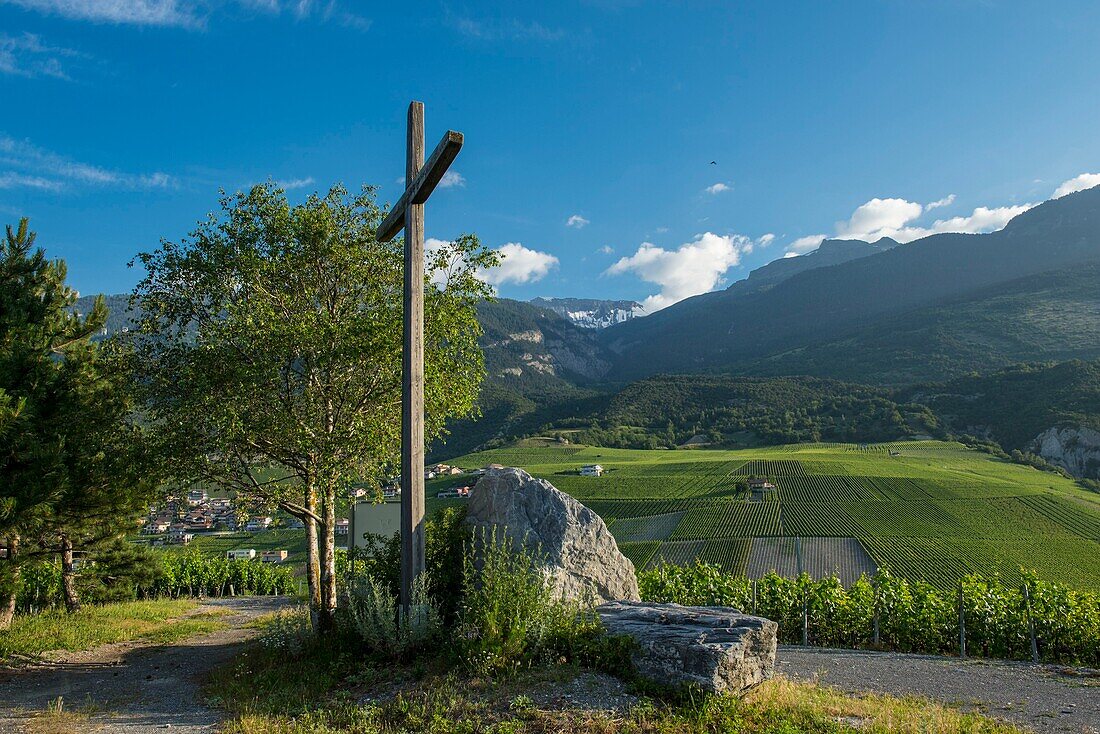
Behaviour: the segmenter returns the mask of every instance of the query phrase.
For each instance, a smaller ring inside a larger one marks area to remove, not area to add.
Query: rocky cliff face
[[[1100,431],[1085,427],[1063,426],[1048,429],[1035,438],[1033,444],[1033,451],[1053,464],[1064,468],[1076,477],[1084,477],[1095,478],[1100,476]]]
[[[534,305],[549,309],[578,326],[587,329],[600,329],[639,317],[643,314],[641,304],[627,300],[617,300],[570,298],[545,298],[539,297],[531,301]]]

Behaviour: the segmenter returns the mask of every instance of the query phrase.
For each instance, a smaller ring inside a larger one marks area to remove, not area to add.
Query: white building
[[[230,560],[253,560],[256,556],[256,549],[236,549],[227,551],[227,558]]]
[[[604,470],[602,466],[597,464],[587,465],[581,467],[579,472],[581,476],[592,476],[597,477],[601,476]]]

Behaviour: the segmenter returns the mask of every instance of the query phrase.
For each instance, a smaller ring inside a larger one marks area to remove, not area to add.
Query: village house
[[[339,536],[346,536],[349,532],[349,518],[340,518],[336,520],[335,534]]]
[[[753,501],[763,501],[766,495],[776,490],[776,485],[769,482],[766,478],[756,477],[750,477],[747,481],[749,492],[748,500]]]
[[[244,529],[248,532],[255,532],[267,530],[270,526],[272,522],[272,518],[269,516],[252,517],[246,524]]]
[[[199,489],[195,489],[188,492],[187,499],[188,505],[194,507],[202,505],[206,503],[208,498],[206,491]]]
[[[151,535],[161,534],[166,532],[170,529],[171,525],[170,521],[166,519],[154,519],[146,523],[142,530],[142,534]]]
[[[261,553],[261,561],[264,563],[280,563],[286,560],[288,556],[288,550],[268,550]]]
[[[597,464],[585,465],[578,471],[581,476],[599,477],[603,475],[604,469],[601,465]]]
[[[256,549],[236,549],[227,551],[227,559],[232,560],[253,560],[256,556]]]
[[[185,545],[189,543],[193,540],[194,536],[186,527],[181,524],[176,524],[171,527],[168,533],[168,542],[174,544],[180,544]]]

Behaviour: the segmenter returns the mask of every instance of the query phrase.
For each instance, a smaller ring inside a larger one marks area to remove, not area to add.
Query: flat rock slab
[[[773,676],[777,649],[777,622],[746,614],[728,607],[690,607],[673,604],[615,601],[598,606],[597,611],[609,634],[630,636],[638,644],[632,659],[639,675],[658,684],[674,686],[689,685],[714,693],[740,693]]]

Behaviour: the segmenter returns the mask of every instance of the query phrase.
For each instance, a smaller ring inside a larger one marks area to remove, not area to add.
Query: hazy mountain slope
[[[128,304],[129,294],[113,294],[104,296],[108,310],[108,316],[104,336],[109,336],[128,328],[132,328],[131,315]],[[74,309],[79,313],[88,313],[92,309],[96,295],[78,297]]]
[[[889,238],[882,238],[874,243],[869,243],[859,240],[842,240],[828,239],[823,241],[816,251],[796,257],[780,258],[750,272],[747,278],[734,283],[726,289],[726,294],[742,294],[761,290],[772,286],[802,272],[828,266],[841,264],[849,261],[879,253],[897,247],[899,243]]]
[[[1100,189],[1093,189],[1042,204],[1016,218],[1002,231],[984,235],[940,234],[844,263],[799,273],[766,290],[744,294],[725,291],[693,297],[649,317],[602,330],[601,338],[617,355],[610,377],[628,379],[655,373],[737,368],[781,352],[830,340],[894,315],[946,302],[997,284],[1089,261],[1100,261]]]
[[[883,318],[869,326],[852,329],[829,340],[813,342],[738,365],[738,372],[757,375],[805,374],[871,383],[901,385],[949,379],[974,372],[989,372],[1022,362],[1100,358],[1100,264],[1087,264],[1048,273],[1038,274],[987,287],[958,298]]]

